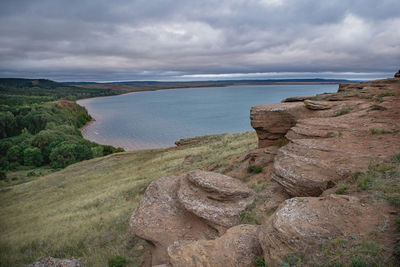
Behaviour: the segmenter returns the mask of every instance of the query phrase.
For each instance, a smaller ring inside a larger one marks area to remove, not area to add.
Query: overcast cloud
[[[353,75],[363,77],[381,77],[392,74],[400,68],[400,0],[327,0],[222,0],[218,1],[158,0],[1,0],[0,5],[0,77],[41,77],[65,81],[144,80],[239,78],[310,77],[314,76],[335,77]]]

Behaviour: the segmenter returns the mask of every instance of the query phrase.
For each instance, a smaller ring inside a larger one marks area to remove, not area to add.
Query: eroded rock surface
[[[205,266],[222,266],[254,266],[254,262],[262,253],[261,247],[258,240],[258,231],[259,227],[254,225],[239,225],[229,229],[224,235],[214,240],[204,240],[187,243],[181,243],[177,242],[169,247],[168,251],[172,265],[176,267],[196,266],[200,267]]]
[[[224,233],[226,229],[239,223],[239,213],[254,201],[254,192],[248,189],[246,185],[235,179],[224,175],[199,170],[190,172],[186,175],[165,177],[159,179],[151,183],[147,189],[138,207],[131,218],[130,225],[135,235],[149,242],[151,253],[151,265],[168,263],[167,247],[177,241],[186,241],[214,239]]]
[[[85,265],[75,259],[62,259],[50,257],[46,257],[37,262],[34,263],[26,266],[27,267],[85,267]]]
[[[259,235],[259,240],[264,252],[264,258],[268,266],[279,266],[285,257],[306,252],[312,252],[314,257],[318,257],[318,246],[322,245],[325,241],[340,237],[347,237],[353,235],[357,235],[374,230],[383,219],[378,212],[371,206],[360,202],[357,197],[331,195],[327,197],[299,197],[286,200],[261,228]]]
[[[225,175],[211,172],[196,170],[188,173],[182,178],[180,188],[178,192],[178,198],[181,204],[189,211],[213,225],[229,228],[239,223],[239,214],[249,205],[254,201],[255,193],[244,184],[238,180]]]

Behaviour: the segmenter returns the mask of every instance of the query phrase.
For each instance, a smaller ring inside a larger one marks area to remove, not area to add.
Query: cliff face
[[[250,113],[251,124],[256,131],[259,139],[258,148],[237,157],[237,162],[226,172],[234,178],[208,172],[197,171],[178,177],[164,177],[152,183],[131,219],[131,227],[134,233],[148,241],[150,254],[144,265],[169,264],[176,266],[251,266],[255,263],[276,266],[283,264],[328,265],[340,264],[345,266],[355,259],[370,264],[382,263],[390,265],[396,260],[391,256],[394,245],[393,236],[398,236],[394,222],[399,213],[400,199],[400,131],[400,79],[396,78],[356,84],[341,84],[337,93],[287,99],[279,104],[253,106]],[[374,256],[365,254],[362,246],[367,234],[378,232],[374,237],[384,249]],[[341,240],[339,246],[332,240]],[[248,190],[245,184],[254,190]]]

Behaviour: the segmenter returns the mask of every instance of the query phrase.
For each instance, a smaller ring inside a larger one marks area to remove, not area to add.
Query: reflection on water
[[[280,102],[284,98],[294,96],[306,96],[326,92],[337,92],[338,85],[263,85],[261,86],[239,86],[174,89],[145,92],[139,92],[116,96],[79,100],[78,104],[85,106],[95,120],[83,129],[82,133],[85,138],[98,143],[122,147],[128,150],[132,150],[173,146],[175,141],[182,138],[211,134],[246,131],[252,129],[250,125],[249,114],[252,105]]]

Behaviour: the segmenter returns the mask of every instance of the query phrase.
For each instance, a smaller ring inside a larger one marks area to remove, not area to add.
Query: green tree
[[[0,112],[0,138],[4,138],[12,136],[17,133],[17,129],[16,120],[14,116],[10,111],[5,111],[7,112]]]
[[[40,149],[35,147],[29,147],[31,148],[26,148],[24,151],[24,165],[29,166],[41,166],[43,159],[42,154]]]
[[[18,145],[14,145],[8,150],[7,155],[7,159],[10,163],[14,163],[17,162],[21,164],[23,163],[23,152],[22,148]]]
[[[50,163],[53,168],[63,168],[67,166],[76,162],[77,162],[76,155],[76,144],[61,143],[52,150],[50,154]]]

